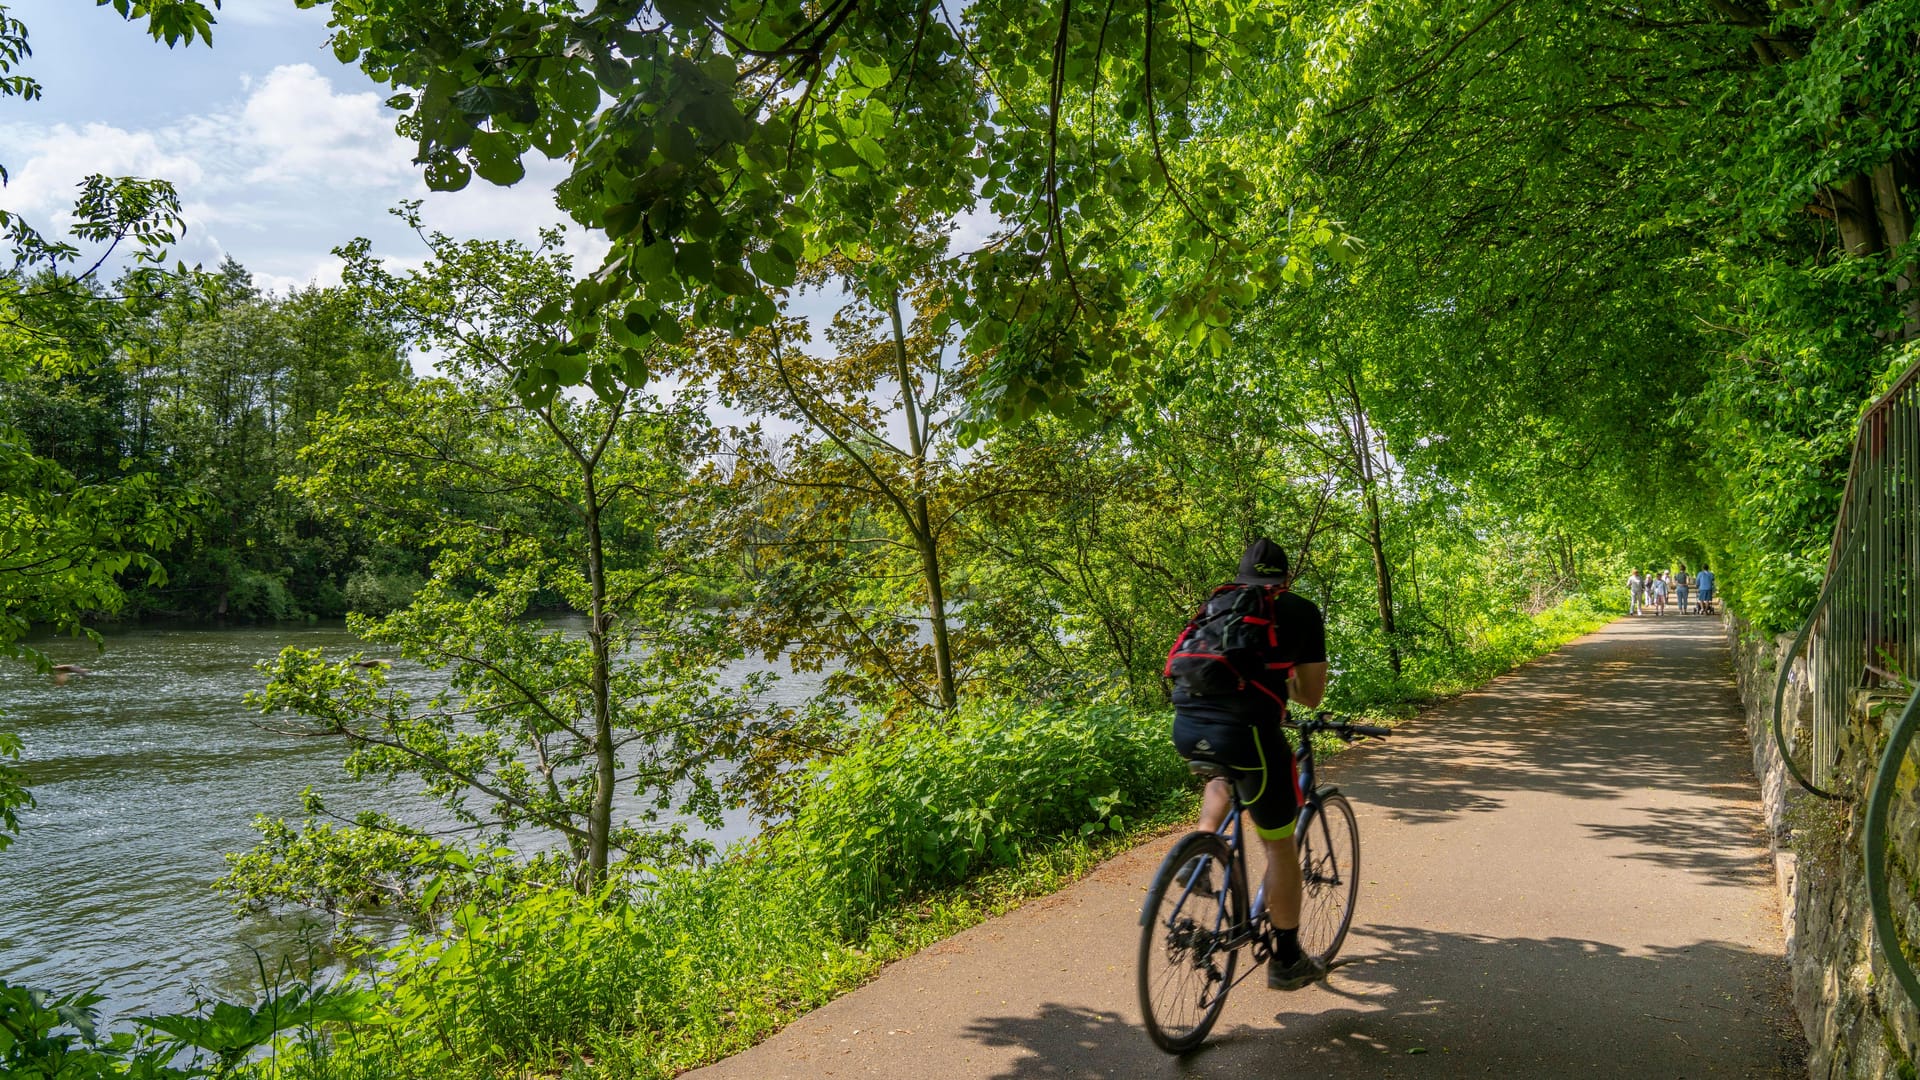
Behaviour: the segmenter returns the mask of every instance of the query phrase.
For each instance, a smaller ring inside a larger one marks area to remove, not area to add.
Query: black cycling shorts
[[[1215,718],[1202,711],[1176,707],[1173,728],[1174,745],[1184,759],[1225,765],[1231,771],[1242,802],[1251,814],[1258,834],[1269,841],[1292,837],[1301,802],[1291,744],[1276,717],[1250,723]]]

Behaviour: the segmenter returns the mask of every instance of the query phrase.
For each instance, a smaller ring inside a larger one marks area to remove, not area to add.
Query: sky
[[[299,10],[292,0],[224,0],[210,47],[201,42],[169,49],[110,9],[84,0],[3,0],[27,28],[33,54],[18,70],[43,84],[40,100],[0,99],[0,160],[11,179],[0,191],[0,205],[50,236],[63,234],[79,181],[93,173],[171,180],[181,197],[187,227],[170,258],[210,268],[232,255],[268,290],[338,283],[341,263],[331,250],[361,236],[396,269],[424,263],[425,245],[388,212],[405,199],[422,199],[425,226],[455,236],[535,240],[541,228],[568,223],[551,196],[567,168],[532,153],[524,180],[506,189],[477,178],[461,193],[430,193],[412,159],[414,145],[393,132],[396,113],[383,106],[389,91],[332,56],[324,11]],[[787,309],[815,327],[811,349],[825,349],[824,324],[846,296],[834,290],[794,296]],[[604,237],[573,227],[565,245],[578,275],[596,268],[608,247]],[[960,220],[954,246],[964,252],[982,244],[995,224],[985,207]],[[415,370],[429,372],[433,357],[414,355]]]
[[[45,96],[35,102],[0,100],[0,161],[12,176],[0,193],[0,204],[51,235],[65,223],[79,181],[91,172],[167,179],[177,185],[188,229],[172,250],[174,258],[211,267],[229,254],[253,271],[257,284],[272,289],[337,282],[340,262],[330,251],[356,237],[367,236],[377,252],[403,265],[422,260],[425,247],[387,212],[404,199],[422,198],[427,226],[454,235],[533,239],[540,228],[565,221],[550,193],[565,168],[535,156],[520,184],[500,189],[477,179],[463,192],[430,194],[412,160],[413,146],[392,131],[396,115],[382,104],[388,93],[357,70],[339,63],[326,46],[325,12],[298,10],[291,0],[227,0],[219,11],[213,44],[168,48],[106,8],[81,0],[8,0],[13,14],[26,23],[33,54],[19,71],[41,81]],[[605,241],[574,229],[568,242],[579,272],[597,266]]]

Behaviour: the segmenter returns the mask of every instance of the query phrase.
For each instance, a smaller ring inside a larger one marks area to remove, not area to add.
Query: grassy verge
[[[883,964],[1078,878],[1098,860],[1192,813],[1190,786],[1169,745],[1161,710],[984,703],[859,745],[809,776],[795,817],[713,868],[665,872],[644,895],[580,897],[565,890],[479,900],[456,913],[448,933],[411,939],[389,953],[376,981],[381,1003],[367,1022],[340,1028],[324,1058],[292,1046],[263,1073],[304,1077],[662,1077],[745,1048],[807,1011],[872,977]]]
[[[871,979],[883,965],[1078,879],[1110,854],[1192,819],[1193,786],[1169,747],[1165,710],[999,703],[985,703],[866,742],[810,775],[796,817],[712,869],[667,872],[643,897],[581,897],[562,891],[470,904],[445,934],[414,938],[391,952],[377,982],[382,1004],[366,1022],[340,1028],[321,1056],[295,1046],[260,1071],[286,1077],[665,1077],[747,1048],[802,1014]],[[1576,600],[1539,616],[1494,627],[1475,649],[1410,665],[1402,676],[1339,705],[1376,716],[1402,717],[1422,703],[1470,688],[1606,623],[1612,614]]]
[[[1329,706],[1342,713],[1388,721],[1404,718],[1439,701],[1477,688],[1525,663],[1612,622],[1620,614],[1589,596],[1579,595],[1531,617],[1515,616],[1477,628],[1472,642],[1458,648],[1426,652],[1408,659],[1398,679],[1381,672],[1357,673],[1357,677],[1337,680],[1330,689]]]

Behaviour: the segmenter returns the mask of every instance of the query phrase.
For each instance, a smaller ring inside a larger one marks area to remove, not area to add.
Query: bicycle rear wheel
[[[1200,1045],[1216,1021],[1232,985],[1238,949],[1227,947],[1233,932],[1247,921],[1246,883],[1226,841],[1213,833],[1195,832],[1182,837],[1162,863],[1148,891],[1141,919],[1142,928],[1138,962],[1138,993],[1147,1031],[1157,1046],[1169,1053],[1179,1054]]]
[[[1303,883],[1299,942],[1303,952],[1329,963],[1339,951],[1349,930],[1356,905],[1359,886],[1359,842],[1355,816],[1347,799],[1336,793],[1309,804],[1309,813],[1304,815],[1297,836]]]

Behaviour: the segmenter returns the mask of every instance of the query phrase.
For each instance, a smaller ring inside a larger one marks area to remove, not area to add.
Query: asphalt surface
[[[1323,778],[1352,797],[1361,823],[1363,885],[1354,929],[1328,982],[1293,993],[1269,992],[1259,971],[1236,989],[1206,1046],[1180,1059],[1161,1054],[1144,1034],[1136,1001],[1137,914],[1148,880],[1172,839],[1159,839],[1109,861],[1078,884],[888,967],[871,983],[802,1018],[763,1044],[694,1074],[703,1080],[860,1077],[940,1078],[1277,1077],[1804,1077],[1804,1044],[1791,1014],[1779,907],[1722,632],[1716,619],[1670,616],[1626,619],[1403,725],[1392,739],[1357,748],[1324,765]]]

